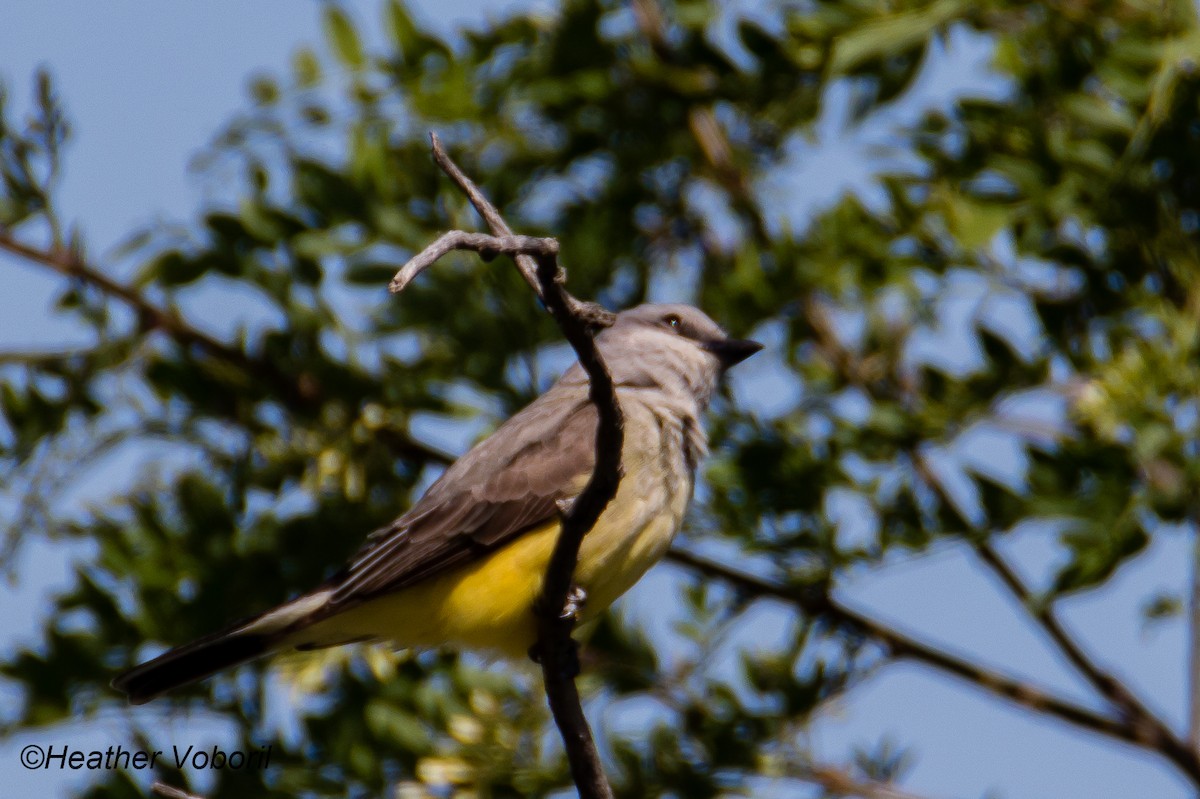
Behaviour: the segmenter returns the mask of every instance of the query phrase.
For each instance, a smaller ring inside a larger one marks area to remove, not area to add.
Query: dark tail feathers
[[[263,633],[251,633],[239,634],[235,628],[213,634],[171,650],[116,677],[112,682],[112,687],[127,694],[132,705],[143,704],[173,689],[198,681],[219,671],[257,658],[270,652],[277,640],[277,636]]]

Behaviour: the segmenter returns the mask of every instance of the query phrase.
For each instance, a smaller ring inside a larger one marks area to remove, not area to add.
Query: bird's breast
[[[655,563],[663,556],[681,525],[693,490],[695,463],[701,455],[695,452],[694,423],[672,406],[653,401],[633,401],[623,398],[622,406],[625,416],[624,474],[616,496],[584,539],[576,572],[576,582],[589,593],[585,616],[591,616],[601,611],[627,590]]]

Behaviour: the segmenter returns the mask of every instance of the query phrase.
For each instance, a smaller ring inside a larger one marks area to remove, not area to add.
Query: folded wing
[[[586,390],[559,385],[505,423],[489,437],[455,462],[412,508],[392,524],[373,533],[348,566],[328,583],[333,592],[320,616],[335,613],[379,595],[426,580],[488,554],[558,515],[559,501],[573,498],[581,492],[593,468],[597,418],[595,409],[586,397]]]

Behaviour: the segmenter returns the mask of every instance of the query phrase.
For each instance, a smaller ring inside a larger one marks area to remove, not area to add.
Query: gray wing
[[[583,391],[557,386],[502,425],[493,434],[456,461],[405,515],[371,535],[347,567],[330,581],[333,592],[326,608],[344,607],[436,576],[490,552],[558,515],[558,500],[572,498],[581,491],[593,468],[597,413]]]

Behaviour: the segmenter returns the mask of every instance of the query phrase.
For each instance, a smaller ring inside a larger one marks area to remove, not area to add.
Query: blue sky
[[[35,67],[46,65],[53,73],[75,127],[61,194],[65,218],[78,223],[98,261],[129,231],[157,219],[187,219],[205,196],[188,162],[246,102],[248,79],[257,72],[283,72],[298,45],[320,42],[318,4],[287,1],[176,3],[47,0],[8,4],[0,31],[0,74],[17,102],[24,102]],[[889,667],[830,708],[811,730],[812,745],[830,762],[846,761],[855,745],[871,747],[884,736],[912,748],[917,760],[905,786],[933,797],[981,796],[986,790],[1010,797],[1115,797],[1172,799],[1189,795],[1185,785],[1158,761],[1130,749],[1036,718],[917,667],[903,664]],[[1088,703],[1090,694],[1023,620],[1007,595],[962,549],[947,545],[916,559],[898,560],[883,569],[852,574],[843,593],[846,601],[908,631],[990,664],[1037,678],[1066,695]],[[1183,624],[1170,621],[1145,632],[1140,618],[1140,602],[1163,588],[1183,586],[1191,554],[1183,534],[1166,534],[1103,591],[1063,603],[1062,616],[1100,659],[1126,678],[1167,718],[1183,725]],[[872,193],[868,154],[884,151],[916,111],[965,89],[987,93],[1004,89],[987,77],[987,43],[957,31],[941,61],[932,63],[917,92],[863,127],[846,131],[845,98],[834,90],[811,139],[796,140],[782,166],[758,187],[763,191],[810,190],[812,200],[830,200],[846,189]],[[5,290],[0,293],[0,349],[61,348],[79,340],[80,331],[52,316],[50,302],[55,284],[44,272],[1,255]],[[21,586],[0,585],[0,640],[5,648],[35,639],[45,620],[45,595],[65,577],[64,553],[35,542],[21,551]],[[18,795],[67,795],[72,783],[18,769],[16,755],[23,743],[57,741],[86,747],[120,740],[122,728],[117,719],[0,741],[0,770]],[[1030,581],[1043,582],[1061,555],[1045,530],[1031,528],[1012,537],[1007,550]],[[444,30],[530,4],[421,0],[415,11]],[[658,596],[672,588],[669,567],[653,571],[623,602],[624,610],[652,628],[665,625]],[[755,608],[740,645],[765,647],[781,627],[785,612],[766,601]],[[174,717],[159,734],[186,744],[221,739],[222,724]],[[106,469],[129,474],[170,457],[169,448],[143,447]],[[371,20],[372,4],[358,5],[360,23]],[[803,214],[777,221],[798,230]]]

